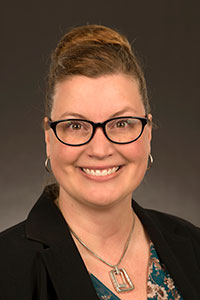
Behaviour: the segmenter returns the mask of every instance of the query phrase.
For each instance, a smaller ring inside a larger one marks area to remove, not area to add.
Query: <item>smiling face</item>
[[[121,145],[110,142],[105,136],[101,128],[97,128],[94,137],[88,144],[75,147],[62,144],[55,136],[51,129],[45,130],[47,156],[50,157],[51,167],[55,177],[60,187],[60,197],[65,200],[76,201],[83,204],[97,207],[108,206],[123,200],[131,200],[132,193],[140,183],[143,178],[147,168],[148,156],[150,152],[151,130],[151,126],[149,122],[145,127],[142,135],[136,142]],[[64,119],[80,118],[96,122],[102,122],[113,117],[130,116],[145,117],[145,109],[139,91],[137,82],[126,75],[118,74],[116,75],[108,75],[95,78],[90,78],[83,76],[74,76],[56,85],[53,105],[51,117],[53,121]]]

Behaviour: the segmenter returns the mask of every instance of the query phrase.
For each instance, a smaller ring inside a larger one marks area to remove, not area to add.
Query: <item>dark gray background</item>
[[[56,1],[22,1],[8,1],[1,4],[0,31],[1,46],[0,51],[0,109],[0,189],[1,193],[0,204],[0,231],[24,219],[49,179],[44,170],[45,150],[43,136],[42,125],[44,94],[44,85],[50,51],[54,48],[59,38],[71,27],[88,23],[96,23],[114,27],[125,33],[133,44],[143,62],[150,96],[154,120],[160,127],[153,132],[152,151],[154,159],[154,165],[145,178],[143,183],[135,193],[135,199],[142,205],[178,215],[200,225],[199,177],[200,167],[200,127],[199,122],[200,100],[200,85],[199,81],[200,59],[200,8],[199,1],[178,0],[124,1],[109,0],[101,1],[90,0]]]

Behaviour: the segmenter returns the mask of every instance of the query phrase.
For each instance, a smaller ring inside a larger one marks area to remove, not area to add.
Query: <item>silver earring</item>
[[[49,173],[51,173],[50,168],[49,170],[48,164],[50,160],[50,159],[51,158],[47,157],[44,164],[45,166],[46,171]]]
[[[147,168],[147,170],[149,170],[153,164],[154,161],[152,156],[153,155],[149,154],[149,162]]]

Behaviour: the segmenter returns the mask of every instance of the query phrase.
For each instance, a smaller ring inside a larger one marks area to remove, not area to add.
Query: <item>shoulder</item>
[[[11,227],[5,230],[0,233],[0,254],[2,254],[5,250],[5,255],[6,257],[6,253],[14,251],[16,255],[21,253],[29,249],[29,250],[33,249],[37,249],[42,248],[40,244],[33,241],[27,239],[25,229],[25,222],[27,221],[24,221]]]
[[[16,238],[20,238],[24,237],[24,225],[25,221],[23,221],[19,223],[7,229],[6,229],[0,233],[0,243],[5,242],[10,240],[14,241],[15,239]],[[14,240],[13,239],[14,237]]]
[[[14,272],[14,269],[18,271],[23,264],[23,270],[28,269],[34,259],[37,252],[43,248],[42,244],[32,240],[27,239],[25,229],[25,221],[24,221],[0,233],[0,258],[1,272],[3,268],[5,273],[10,271]]]
[[[36,262],[37,260],[37,254],[43,246],[41,244],[34,241],[28,240],[25,233],[25,221],[20,223],[0,233],[0,288],[1,292],[0,299],[17,299],[32,299],[31,297],[34,286],[33,286],[36,278],[37,266]]]
[[[174,233],[179,236],[184,237],[188,237],[199,244],[200,247],[200,229],[199,227],[184,219],[176,216],[160,212],[154,211],[149,212],[157,219],[160,225],[160,226],[164,226],[165,230],[168,230],[173,229]]]
[[[168,235],[172,234],[181,238],[189,238],[193,240],[199,244],[200,247],[200,227],[196,226],[190,222],[180,217],[170,214],[150,209],[143,208],[140,206],[135,202],[133,202],[133,207],[143,224],[147,226],[148,227],[153,227],[162,232],[162,234],[168,234]]]

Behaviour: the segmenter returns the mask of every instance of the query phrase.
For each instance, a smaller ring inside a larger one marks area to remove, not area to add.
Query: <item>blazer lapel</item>
[[[165,265],[170,274],[174,280],[177,287],[179,288],[184,300],[198,300],[200,292],[199,285],[200,271],[197,265],[192,242],[188,233],[183,226],[178,225],[177,218],[175,217],[165,215],[158,212],[153,211],[144,209],[140,207],[137,203],[133,201],[133,206],[134,210],[143,224],[150,238],[154,244],[159,256],[161,260]],[[199,294],[197,295],[197,290],[199,290]]]
[[[41,254],[43,260],[48,272],[57,295],[59,300],[74,299],[89,299],[91,300],[98,299],[89,275],[79,254],[77,250],[73,251],[71,247],[69,249],[67,243],[60,242],[60,244],[54,245],[49,248],[44,250]]]
[[[68,299],[73,300],[82,299],[93,300],[98,299],[96,292],[90,279],[90,277],[74,242],[71,236],[67,225],[62,215],[52,200],[52,195],[47,193],[44,191],[40,198],[31,211],[26,222],[26,230],[27,238],[37,241],[43,244],[43,250],[40,250],[38,254],[39,266],[39,273],[43,274],[42,268],[45,269],[48,274],[47,278],[51,281],[57,296],[59,300],[64,300]],[[49,284],[45,287],[41,287],[42,293],[45,294]],[[42,286],[43,282],[39,282],[40,286]],[[41,277],[40,281],[43,281]]]

